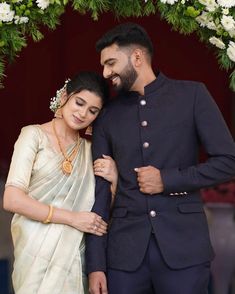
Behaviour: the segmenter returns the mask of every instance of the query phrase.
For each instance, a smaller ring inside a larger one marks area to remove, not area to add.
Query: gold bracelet
[[[51,205],[49,205],[49,212],[47,218],[42,222],[45,224],[50,223],[51,222],[52,214],[53,216],[54,207]]]

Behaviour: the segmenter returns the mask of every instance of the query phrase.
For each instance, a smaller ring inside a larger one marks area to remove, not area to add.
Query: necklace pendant
[[[71,174],[73,167],[72,163],[70,161],[66,160],[64,160],[62,164],[62,170],[64,173],[68,175]]]

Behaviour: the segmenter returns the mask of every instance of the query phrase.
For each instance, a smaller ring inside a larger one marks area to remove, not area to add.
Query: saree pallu
[[[32,220],[20,215],[15,214],[12,221],[12,234],[14,246],[14,253],[15,257],[14,268],[12,277],[15,294],[81,294],[88,293],[84,271],[84,234],[72,227],[61,224],[44,224],[40,222]],[[61,164],[64,159],[62,155],[53,149],[46,135],[38,125],[24,127],[15,145],[15,147],[6,186],[11,185],[22,189],[35,199],[46,204],[50,204],[57,208],[61,208],[73,211],[90,211],[94,202],[94,187],[95,183],[94,179],[90,147],[90,143],[84,139],[81,140],[79,151],[76,157],[73,161],[73,169],[71,175],[64,175],[61,169]],[[67,155],[73,149],[74,145],[68,148]]]

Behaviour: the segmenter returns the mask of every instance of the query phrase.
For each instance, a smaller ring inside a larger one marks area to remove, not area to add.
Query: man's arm
[[[106,272],[106,236],[98,237],[98,239],[95,235],[87,234],[86,239],[86,272],[89,273],[99,271]],[[111,200],[110,183],[102,178],[97,176],[96,177],[95,198],[95,202],[92,211],[95,212],[103,218],[107,223],[109,219],[109,215]],[[93,127],[94,131],[93,130],[92,145],[92,150],[93,160],[96,160],[97,158],[101,158],[103,154],[107,155],[111,155],[110,148],[109,144],[104,132],[103,127],[103,116],[101,115],[96,121]]]
[[[180,170],[176,168],[170,169],[161,169],[161,176],[164,188],[164,194],[175,192],[191,191],[200,189],[201,188],[211,186],[228,180],[235,176],[235,143],[216,104],[203,84],[198,84],[195,95],[194,116],[195,123],[197,130],[198,136],[209,158],[206,162]]]

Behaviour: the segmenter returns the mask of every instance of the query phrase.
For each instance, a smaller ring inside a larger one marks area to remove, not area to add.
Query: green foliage
[[[216,54],[220,67],[228,70],[232,70],[230,87],[235,90],[235,73],[234,69],[235,57],[235,23],[231,30],[223,24],[223,18],[229,17],[235,20],[235,9],[234,5],[228,9],[218,5],[216,1],[200,0],[50,0],[46,1],[38,0],[0,0],[0,82],[1,82],[4,76],[5,63],[12,62],[27,43],[28,38],[32,38],[35,41],[40,41],[43,37],[41,30],[42,26],[45,26],[52,30],[56,28],[60,21],[61,14],[64,13],[66,5],[70,5],[81,14],[89,13],[94,20],[98,20],[100,14],[110,11],[117,17],[140,17],[158,13],[164,19],[171,25],[173,29],[183,34],[190,34],[195,32],[201,41],[213,48]],[[5,5],[4,10],[1,6]],[[6,14],[7,9],[9,13]]]
[[[83,14],[90,12],[92,17],[94,20],[98,20],[99,14],[101,13],[109,10],[111,4],[109,0],[92,0],[88,1],[80,0],[73,0],[73,4],[72,4],[75,10],[76,10]]]
[[[21,31],[15,29],[13,25],[9,25],[5,27],[3,25],[0,29],[0,37],[1,43],[0,52],[0,56],[6,56],[6,57],[9,62],[13,61],[17,54],[19,52],[23,49],[22,48],[26,46],[26,41],[24,36]]]
[[[233,68],[234,66],[233,62],[229,59],[228,55],[227,55],[225,50],[221,50],[217,52],[217,56],[218,62],[221,68],[224,69],[228,70]]]
[[[143,15],[147,16],[153,14],[157,13],[156,12],[156,8],[153,2],[151,1],[147,1],[144,6],[143,11],[144,9],[143,14]]]

